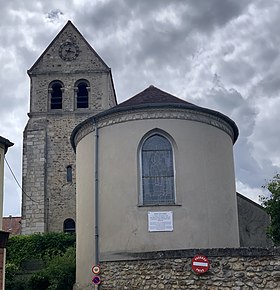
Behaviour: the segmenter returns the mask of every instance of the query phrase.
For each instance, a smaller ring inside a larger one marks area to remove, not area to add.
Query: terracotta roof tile
[[[10,233],[12,235],[19,235],[21,231],[21,217],[14,217],[11,216],[7,217],[3,217],[2,224],[3,230]]]

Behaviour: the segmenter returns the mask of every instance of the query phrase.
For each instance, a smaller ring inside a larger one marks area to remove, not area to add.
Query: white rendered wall
[[[235,184],[232,142],[231,138],[223,131],[217,128],[206,124],[193,121],[176,119],[146,119],[110,125],[99,130],[99,176],[100,244],[101,260],[116,258],[132,252],[154,251],[172,249],[239,247],[239,236]],[[138,155],[138,145],[145,134],[156,128],[162,130],[169,134],[173,139],[174,156],[176,180],[176,205],[164,206],[138,206],[139,188]],[[94,150],[94,132],[81,139],[77,145],[77,283],[89,279],[91,268],[94,262]],[[148,232],[148,211],[173,211],[174,232]]]
[[[91,269],[95,260],[94,249],[95,233],[94,228],[95,224],[94,213],[95,204],[94,195],[94,163],[95,165],[94,156],[94,134],[88,135],[80,142],[76,152],[76,170],[77,174],[76,178],[80,180],[76,184],[76,253],[76,285],[88,283],[90,286]]]

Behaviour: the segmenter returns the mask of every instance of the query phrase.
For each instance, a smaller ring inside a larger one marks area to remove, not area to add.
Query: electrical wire
[[[37,204],[41,203],[37,201],[32,198],[31,197],[31,196],[26,193],[21,186],[16,177],[6,158],[4,155],[4,159],[14,179],[19,187],[22,191],[23,194],[28,198],[35,203],[39,203]]]

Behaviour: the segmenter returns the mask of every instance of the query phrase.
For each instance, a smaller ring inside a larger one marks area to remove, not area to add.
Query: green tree
[[[264,188],[267,188],[270,193],[270,197],[266,197],[262,196],[260,199],[266,211],[270,216],[271,220],[271,224],[268,229],[268,236],[272,239],[275,244],[276,245],[280,245],[280,174],[278,174],[274,176],[272,180],[265,185]]]

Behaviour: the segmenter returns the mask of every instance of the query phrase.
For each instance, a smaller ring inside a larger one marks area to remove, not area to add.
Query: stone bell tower
[[[24,131],[23,142],[23,165],[22,180],[23,184],[22,205],[22,234],[28,234],[39,232],[75,231],[76,213],[75,201],[76,197],[75,167],[75,156],[70,144],[70,135],[76,125],[91,116],[116,105],[116,99],[111,71],[72,23],[68,21],[67,23],[42,54],[28,72],[31,81],[30,86],[30,106],[29,119]]]

